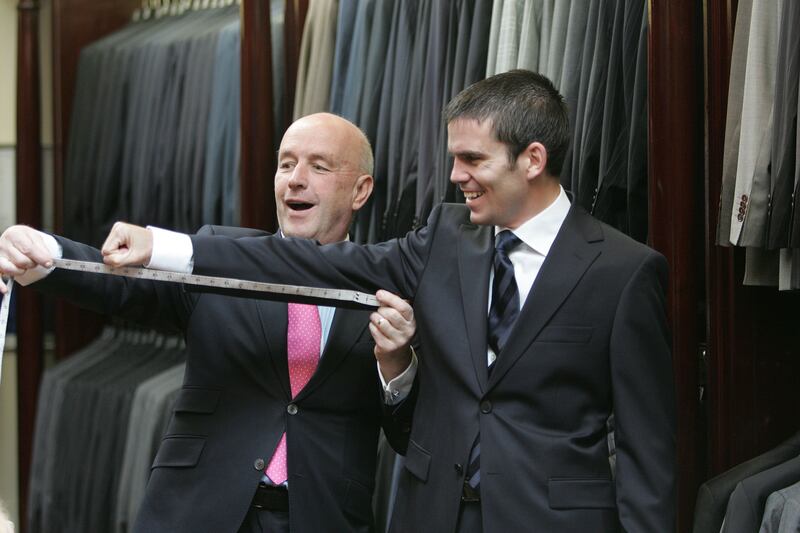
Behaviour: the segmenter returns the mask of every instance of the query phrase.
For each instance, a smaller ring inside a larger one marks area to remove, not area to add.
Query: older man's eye
[[[316,164],[312,167],[316,170],[320,171],[327,172],[329,169],[319,164]]]

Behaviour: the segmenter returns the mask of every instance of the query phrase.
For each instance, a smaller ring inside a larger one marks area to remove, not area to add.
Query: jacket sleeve
[[[78,306],[101,314],[118,317],[140,325],[168,331],[180,331],[184,329],[193,308],[196,297],[184,291],[182,285],[108,275],[56,269],[45,278],[29,286],[42,293],[63,298]],[[85,261],[102,262],[102,255],[98,249],[58,236],[54,236],[63,250],[63,258]]]
[[[437,207],[432,215],[428,225],[401,238],[374,245],[360,245],[350,242],[321,245],[310,240],[269,236],[233,239],[228,237],[199,235],[192,236],[195,274],[227,277],[265,282],[351,290],[373,293],[380,289],[388,290],[413,301],[420,278],[427,262],[434,241],[436,219],[440,211]]]
[[[668,265],[662,255],[653,252],[647,255],[635,271],[623,291],[615,314],[610,346],[611,372],[615,418],[616,466],[616,492],[620,519],[625,531],[675,531],[675,406],[670,338],[665,313],[665,295]]]

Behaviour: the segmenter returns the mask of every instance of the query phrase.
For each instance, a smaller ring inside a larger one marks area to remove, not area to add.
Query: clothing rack
[[[649,243],[666,256],[670,266],[668,311],[672,327],[673,353],[678,403],[679,531],[689,531],[696,492],[701,481],[773,446],[795,430],[791,410],[795,393],[788,380],[800,370],[798,329],[790,320],[798,307],[798,296],[742,286],[744,256],[740,251],[715,246],[713,236],[721,179],[722,144],[735,2],[711,0],[704,6],[692,0],[649,0],[648,71]],[[243,226],[275,228],[270,182],[274,167],[273,127],[269,0],[242,0],[242,130],[241,181]],[[64,151],[78,51],[84,45],[128,22],[139,1],[98,2],[87,0],[63,0],[53,4],[55,181],[56,232],[60,231]],[[17,154],[18,221],[41,227],[41,166],[39,154],[38,0],[20,0],[19,22],[18,115]],[[42,372],[41,307],[32,291],[20,291],[18,306],[20,459],[21,494],[26,494],[37,386]],[[60,354],[69,353],[95,335],[83,316],[59,306],[56,317]],[[286,5],[286,63],[289,73],[297,70],[297,52],[308,0],[289,0]],[[289,94],[294,94],[292,75],[285,76]]]

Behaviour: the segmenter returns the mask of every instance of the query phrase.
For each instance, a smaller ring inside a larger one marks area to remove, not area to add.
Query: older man
[[[371,497],[374,484],[377,436],[382,419],[390,439],[400,450],[404,448],[402,408],[392,414],[381,406],[393,402],[391,389],[403,381],[385,384],[389,393],[382,391],[375,358],[385,361],[393,377],[411,364],[410,339],[416,329],[410,305],[390,293],[379,292],[380,303],[370,337],[369,312],[299,304],[259,301],[190,292],[176,285],[54,270],[42,280],[42,266],[55,257],[100,261],[99,251],[60,237],[46,236],[28,227],[14,226],[0,236],[0,271],[45,293],[61,295],[88,308],[149,324],[178,328],[186,332],[188,355],[185,381],[172,420],[157,455],[135,532],[275,532],[370,531],[372,526]],[[372,154],[368,141],[356,126],[331,114],[316,114],[299,119],[287,130],[280,147],[275,183],[275,198],[282,237],[300,237],[326,243],[345,240],[352,215],[365,204],[372,190]],[[200,234],[252,235],[260,232],[208,226]],[[190,272],[190,263],[157,265]],[[176,251],[168,243],[164,255],[174,257]]]

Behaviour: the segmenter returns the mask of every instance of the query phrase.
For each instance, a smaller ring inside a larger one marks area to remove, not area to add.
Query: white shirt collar
[[[518,237],[529,247],[543,256],[547,255],[570,209],[570,201],[562,186],[558,196],[548,207],[512,231]],[[495,225],[495,235],[501,231],[509,229]]]

